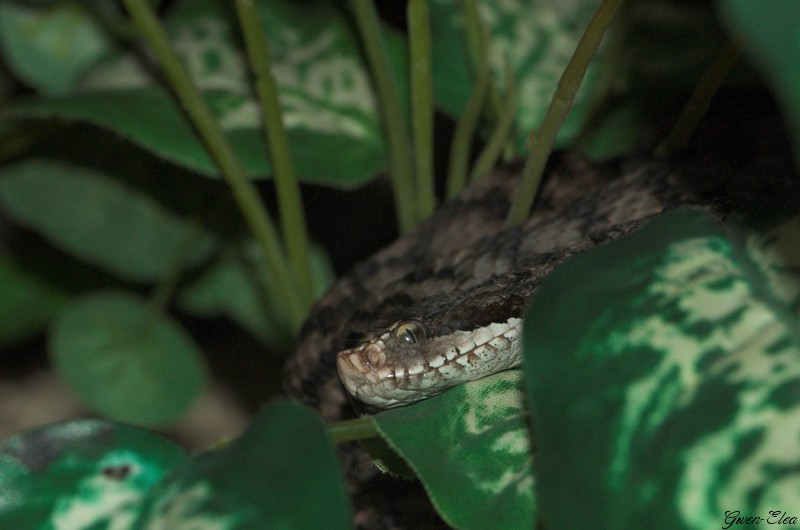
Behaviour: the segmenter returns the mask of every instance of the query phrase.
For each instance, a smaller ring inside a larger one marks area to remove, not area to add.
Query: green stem
[[[605,37],[604,52],[596,70],[597,74],[594,80],[592,91],[587,107],[586,117],[582,125],[582,129],[571,144],[579,149],[592,140],[594,130],[601,122],[609,100],[615,90],[620,78],[620,69],[622,68],[631,16],[632,7],[630,2],[624,2],[611,23]]]
[[[531,152],[524,167],[520,187],[507,217],[506,225],[511,226],[523,223],[528,216],[536,195],[542,176],[546,162],[552,150],[558,131],[571,108],[587,68],[602,39],[606,29],[623,0],[603,0],[578,44],[574,53],[562,74],[538,134],[529,134],[529,145]]]
[[[247,178],[240,162],[199,90],[194,86],[190,77],[171,45],[165,31],[147,0],[122,0],[134,24],[154,53],[179,100],[231,190],[241,212],[258,242],[265,257],[265,274],[274,277],[279,294],[284,301],[293,329],[298,329],[305,315],[305,308],[292,280],[275,228],[261,202],[255,187]]]
[[[665,157],[677,150],[686,146],[697,125],[707,111],[713,98],[737,61],[741,53],[741,47],[733,41],[728,41],[715,60],[704,73],[696,85],[691,96],[687,101],[675,123],[668,137],[656,149],[657,156]]]
[[[335,443],[356,440],[361,440],[378,436],[378,432],[372,419],[369,415],[358,418],[336,422],[328,425],[328,432]]]
[[[449,167],[446,191],[446,199],[451,200],[465,187],[471,143],[485,103],[490,77],[490,72],[487,58],[482,66],[477,77],[475,87],[460,118],[456,125],[450,151],[448,167]]]
[[[460,0],[460,10],[463,16],[464,24],[464,33],[466,37],[468,53],[473,71],[478,72],[482,67],[484,61],[488,61],[488,37],[478,14],[475,0]]]
[[[186,265],[187,257],[191,251],[193,246],[198,240],[201,231],[200,222],[194,219],[187,228],[186,232],[180,242],[177,246],[171,258],[171,262],[166,274],[160,278],[149,298],[151,306],[155,312],[161,314],[165,313],[169,303],[176,289]]]
[[[266,139],[274,174],[282,235],[304,304],[308,308],[313,301],[313,288],[310,264],[308,236],[299,184],[296,178],[291,157],[288,137],[283,122],[277,86],[271,72],[271,63],[268,46],[264,33],[258,6],[253,0],[236,0],[236,7],[246,46],[250,67],[255,79],[256,90],[261,106]]]
[[[407,7],[408,39],[410,54],[410,71],[412,102],[413,130],[413,138],[416,172],[416,211],[417,219],[421,220],[430,216],[434,209],[435,196],[433,176],[433,101],[431,35],[428,0],[410,0]]]
[[[506,91],[504,104],[501,110],[498,122],[489,140],[479,155],[470,175],[470,181],[474,182],[479,177],[489,172],[496,164],[514,129],[516,113],[517,93],[517,87],[513,74],[507,60],[505,66]]]
[[[480,17],[475,0],[460,0],[461,10],[464,18],[464,28],[467,39],[467,44],[473,70],[478,76],[484,60],[489,61],[490,40],[489,34]],[[488,105],[486,105],[487,116],[491,125],[495,125],[499,118],[502,106],[500,93],[492,76],[490,75],[487,89]]]
[[[371,0],[351,0],[351,4],[375,82],[388,143],[389,174],[392,181],[400,231],[406,233],[416,224],[416,208],[414,202],[413,172],[411,162],[411,148],[400,102],[388,63],[388,55],[381,33],[377,14]]]

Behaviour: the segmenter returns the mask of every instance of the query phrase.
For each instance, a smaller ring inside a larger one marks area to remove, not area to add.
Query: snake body
[[[756,196],[728,175],[688,175],[658,160],[634,160],[621,167],[593,165],[576,154],[562,154],[551,164],[530,219],[522,226],[504,229],[504,220],[517,184],[519,165],[499,170],[471,187],[411,232],[352,269],[319,301],[301,331],[297,349],[287,365],[288,392],[319,410],[324,418],[333,420],[352,415],[336,364],[351,395],[361,402],[382,408],[403,405],[445,390],[449,386],[519,364],[519,322],[528,298],[548,272],[569,256],[626,234],[659,213],[682,205],[699,205],[718,214],[728,208],[732,196]]]
[[[635,157],[596,166],[575,153],[558,153],[550,160],[531,219],[521,227],[503,228],[522,164],[499,169],[474,184],[455,200],[443,205],[428,221],[358,265],[340,279],[316,304],[301,330],[296,347],[285,367],[286,393],[314,408],[329,422],[357,414],[337,371],[337,353],[355,348],[393,330],[395,336],[405,321],[425,325],[425,338],[402,348],[401,364],[409,377],[398,376],[397,368],[384,365],[390,399],[395,399],[394,384],[413,398],[422,395],[411,387],[426,377],[411,377],[409,366],[422,366],[425,373],[432,357],[427,340],[509,321],[522,315],[526,300],[552,269],[575,253],[627,234],[660,212],[686,204],[703,208],[721,218],[727,213],[757,217],[759,212],[775,210],[800,198],[796,166],[777,110],[758,99],[738,99],[719,108],[683,155],[668,162]],[[355,510],[356,528],[444,528],[419,484],[395,480],[380,473],[356,443],[339,446]],[[365,391],[355,389],[360,397],[367,397]]]

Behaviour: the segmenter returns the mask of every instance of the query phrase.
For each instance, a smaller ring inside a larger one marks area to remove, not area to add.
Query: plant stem
[[[411,157],[411,148],[402,110],[391,72],[388,65],[388,55],[382,38],[377,14],[371,0],[351,0],[351,5],[375,82],[388,143],[389,172],[393,187],[399,227],[402,233],[408,232],[416,223],[417,218],[416,214]]]
[[[473,70],[477,76],[485,59],[490,65],[489,55],[490,45],[489,34],[478,12],[476,0],[460,0],[464,23],[464,29],[467,39],[467,44]],[[490,74],[487,90],[487,98],[486,113],[491,125],[495,125],[499,118],[502,106],[500,94],[492,76]]]
[[[449,169],[446,188],[446,199],[451,200],[465,187],[471,142],[485,103],[490,77],[490,72],[487,58],[478,73],[474,90],[470,97],[464,110],[456,125],[451,146],[448,165]]]
[[[428,0],[410,0],[407,7],[408,37],[410,56],[410,71],[412,102],[413,136],[416,176],[416,213],[418,221],[428,217],[433,213],[435,198],[433,175],[433,103],[431,33]]]
[[[587,27],[561,77],[538,133],[531,132],[528,139],[530,153],[523,170],[521,184],[506,220],[506,226],[522,224],[528,216],[536,195],[542,176],[546,162],[551,152],[559,129],[571,108],[587,68],[602,39],[605,31],[623,0],[604,0]]]
[[[283,239],[304,305],[309,308],[313,300],[313,289],[309,253],[309,245],[303,205],[299,185],[294,172],[288,138],[283,122],[277,86],[271,72],[271,63],[268,46],[263,30],[260,13],[257,3],[252,0],[235,0],[236,8],[245,42],[250,67],[255,79],[256,91],[261,105],[265,136],[273,169],[277,194],[280,223]]]
[[[360,440],[377,437],[378,433],[372,418],[368,416],[336,422],[328,425],[328,432],[335,444],[345,441]]]
[[[171,45],[165,31],[147,0],[122,0],[134,24],[154,53],[179,100],[231,190],[241,212],[258,242],[265,257],[265,274],[274,278],[281,297],[284,301],[293,329],[298,329],[305,314],[305,307],[294,285],[275,228],[261,202],[255,187],[247,178],[240,162],[199,90],[194,86],[190,77]]]
[[[463,189],[466,184],[471,143],[481,116],[486,106],[487,96],[492,86],[491,70],[489,60],[489,45],[485,27],[481,23],[474,0],[460,0],[460,7],[464,20],[464,29],[475,79],[475,86],[461,116],[457,122],[452,141],[449,159],[449,168],[446,191],[446,199],[451,200]]]
[[[200,224],[198,220],[194,219],[189,225],[181,241],[176,247],[174,252],[170,260],[170,265],[166,273],[160,277],[152,293],[149,298],[150,305],[156,313],[162,314],[165,313],[183,273],[188,256],[193,246],[198,240],[201,230]]]
[[[728,41],[714,61],[704,73],[698,82],[678,117],[668,137],[656,149],[656,156],[666,157],[677,150],[686,146],[697,125],[707,111],[713,98],[737,61],[741,53],[741,48],[735,41]]]
[[[582,146],[591,141],[592,133],[602,120],[604,111],[607,110],[607,104],[620,78],[620,71],[623,66],[623,59],[627,42],[632,10],[631,2],[623,2],[605,34],[604,53],[598,65],[591,96],[588,102],[586,116],[581,130],[575,139],[571,142],[573,146]]]
[[[500,113],[497,124],[489,140],[479,155],[469,177],[471,182],[490,171],[496,164],[513,131],[517,107],[517,86],[509,64],[506,60],[505,69],[505,82],[506,88],[505,101]]]

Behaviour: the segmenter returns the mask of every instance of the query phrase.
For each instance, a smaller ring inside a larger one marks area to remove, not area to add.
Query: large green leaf
[[[32,86],[46,93],[59,94],[71,90],[95,63],[111,51],[111,45],[104,32],[99,28],[84,4],[62,2],[39,9],[29,3],[6,1],[0,4],[0,49],[16,74]]]
[[[448,392],[411,406],[385,411],[373,417],[380,432],[393,448],[405,459],[422,481],[439,514],[452,526],[463,529],[506,529],[533,528],[536,514],[532,468],[532,451],[529,440],[526,408],[523,404],[522,375],[519,370],[504,372],[454,388]]]
[[[265,6],[263,20],[268,38],[274,74],[280,90],[284,121],[287,127],[293,158],[299,175],[308,180],[346,187],[358,186],[378,171],[385,164],[381,129],[369,77],[359,51],[358,40],[342,11],[330,3],[317,1],[299,6],[286,0],[277,0]],[[152,75],[153,68],[142,65],[132,51],[111,57],[85,76],[79,90],[56,98],[41,98],[12,103],[4,111],[5,117],[56,117],[85,121],[108,128],[168,160],[209,176],[218,172],[178,106]],[[262,175],[270,171],[261,127],[259,106],[253,94],[233,12],[215,0],[179,0],[164,19],[169,35],[198,87],[202,90],[249,174]],[[395,72],[399,83],[405,86],[405,72]]]
[[[53,161],[33,159],[3,167],[0,171],[0,203],[7,213],[18,222],[38,232],[55,245],[77,257],[88,261],[124,278],[142,282],[154,281],[175,267],[176,258],[180,257],[186,266],[196,264],[209,255],[214,240],[209,234],[200,232],[192,223],[167,211],[157,202],[105,175],[86,168]],[[189,240],[193,245],[186,249]]]
[[[800,336],[798,314],[800,218],[796,218],[767,233],[750,235],[748,245],[698,211],[680,210],[662,216],[629,237],[585,253],[563,264],[546,279],[533,297],[525,322],[525,378],[537,430],[536,489],[543,521],[555,528],[690,528],[694,529],[725,528],[732,514],[776,519],[771,512],[795,509],[800,499]]]
[[[579,0],[568,2],[557,0],[512,0],[504,2],[478,2],[477,7],[490,38],[490,63],[495,81],[501,88],[504,83],[504,65],[506,58],[516,78],[518,93],[516,120],[517,127],[515,142],[519,152],[526,152],[525,140],[531,129],[540,126],[559,79],[590,19],[599,5],[598,0]],[[437,104],[446,112],[455,116],[460,115],[474,88],[474,77],[471,73],[459,2],[455,0],[436,0],[431,3],[434,86]],[[562,144],[574,138],[585,120],[598,68],[596,60],[590,67],[572,110],[560,131],[558,141]]]
[[[167,424],[183,413],[202,389],[206,377],[204,363],[197,347],[191,338],[178,324],[143,301],[127,293],[101,292],[79,299],[66,308],[55,321],[49,339],[50,356],[58,373],[89,407],[112,419],[145,425]]]
[[[85,420],[50,426],[13,437],[0,445],[0,526],[11,529],[48,529],[95,530],[102,528],[118,530],[188,529],[233,530],[285,528],[317,530],[350,528],[351,519],[337,454],[322,422],[310,409],[281,400],[261,409],[246,432],[227,446],[188,458],[180,448],[159,436],[137,428],[93,420]]]
[[[194,528],[236,530],[283,528],[317,530],[350,528],[351,520],[337,454],[322,422],[311,410],[287,401],[279,401],[269,405],[259,412],[246,432],[227,447],[198,455],[152,492],[134,529],[162,528],[167,529]]]
[[[35,429],[0,443],[0,526],[9,529],[57,529],[84,530],[104,528],[126,530],[130,528],[147,493],[171,470],[181,465],[186,458],[185,452],[168,440],[138,428],[94,420],[82,420]]]
[[[766,75],[786,110],[795,141],[795,154],[800,158],[800,70],[797,66],[800,62],[800,39],[797,34],[800,23],[800,3],[795,0],[772,0],[768,2],[754,2],[747,0],[717,0],[723,19],[738,38],[743,39],[746,51]]]

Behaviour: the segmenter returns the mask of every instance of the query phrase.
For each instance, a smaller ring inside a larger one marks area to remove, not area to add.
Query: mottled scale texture
[[[327,421],[350,417],[355,413],[340,382],[335,363],[337,352],[381,331],[400,319],[426,319],[429,326],[444,334],[450,328],[453,303],[464,302],[473,294],[489,289],[512,301],[501,305],[504,311],[523,311],[526,298],[558,263],[582,250],[622,236],[661,211],[688,204],[707,209],[717,215],[732,211],[736,217],[753,217],[764,211],[780,210],[782,202],[796,202],[799,192],[789,145],[774,115],[760,113],[759,107],[737,106],[724,113],[721,122],[709,127],[688,151],[670,162],[634,157],[621,162],[596,165],[573,153],[558,153],[551,158],[531,219],[523,226],[504,231],[502,227],[522,164],[496,170],[464,192],[458,199],[441,207],[429,221],[361,263],[343,277],[315,305],[301,331],[295,351],[286,365],[286,393],[317,409]],[[350,443],[340,447],[356,512],[355,525],[359,528],[447,528],[436,516],[419,483],[398,480],[379,474],[358,445]],[[487,315],[498,306],[456,311],[479,319],[507,317],[511,315]]]
[[[427,221],[350,271],[316,304],[301,331],[297,347],[286,368],[287,393],[319,410],[325,419],[334,420],[353,415],[334,364],[337,352],[382,332],[399,320],[416,319],[425,323],[434,335],[448,334],[465,323],[451,321],[455,306],[468,307],[470,298],[483,299],[490,292],[509,299],[507,304],[494,304],[514,314],[482,315],[480,305],[471,310],[475,318],[486,320],[482,325],[521,315],[525,301],[551,269],[573,254],[624,235],[664,210],[694,204],[720,216],[734,206],[745,212],[764,208],[768,197],[791,184],[776,178],[758,182],[771,193],[753,193],[744,180],[732,177],[730,171],[710,164],[706,171],[682,170],[682,164],[671,165],[659,160],[629,160],[623,164],[596,166],[574,153],[561,153],[550,164],[531,218],[522,226],[504,230],[503,225],[522,165],[497,170],[462,193],[456,200],[443,206]]]

